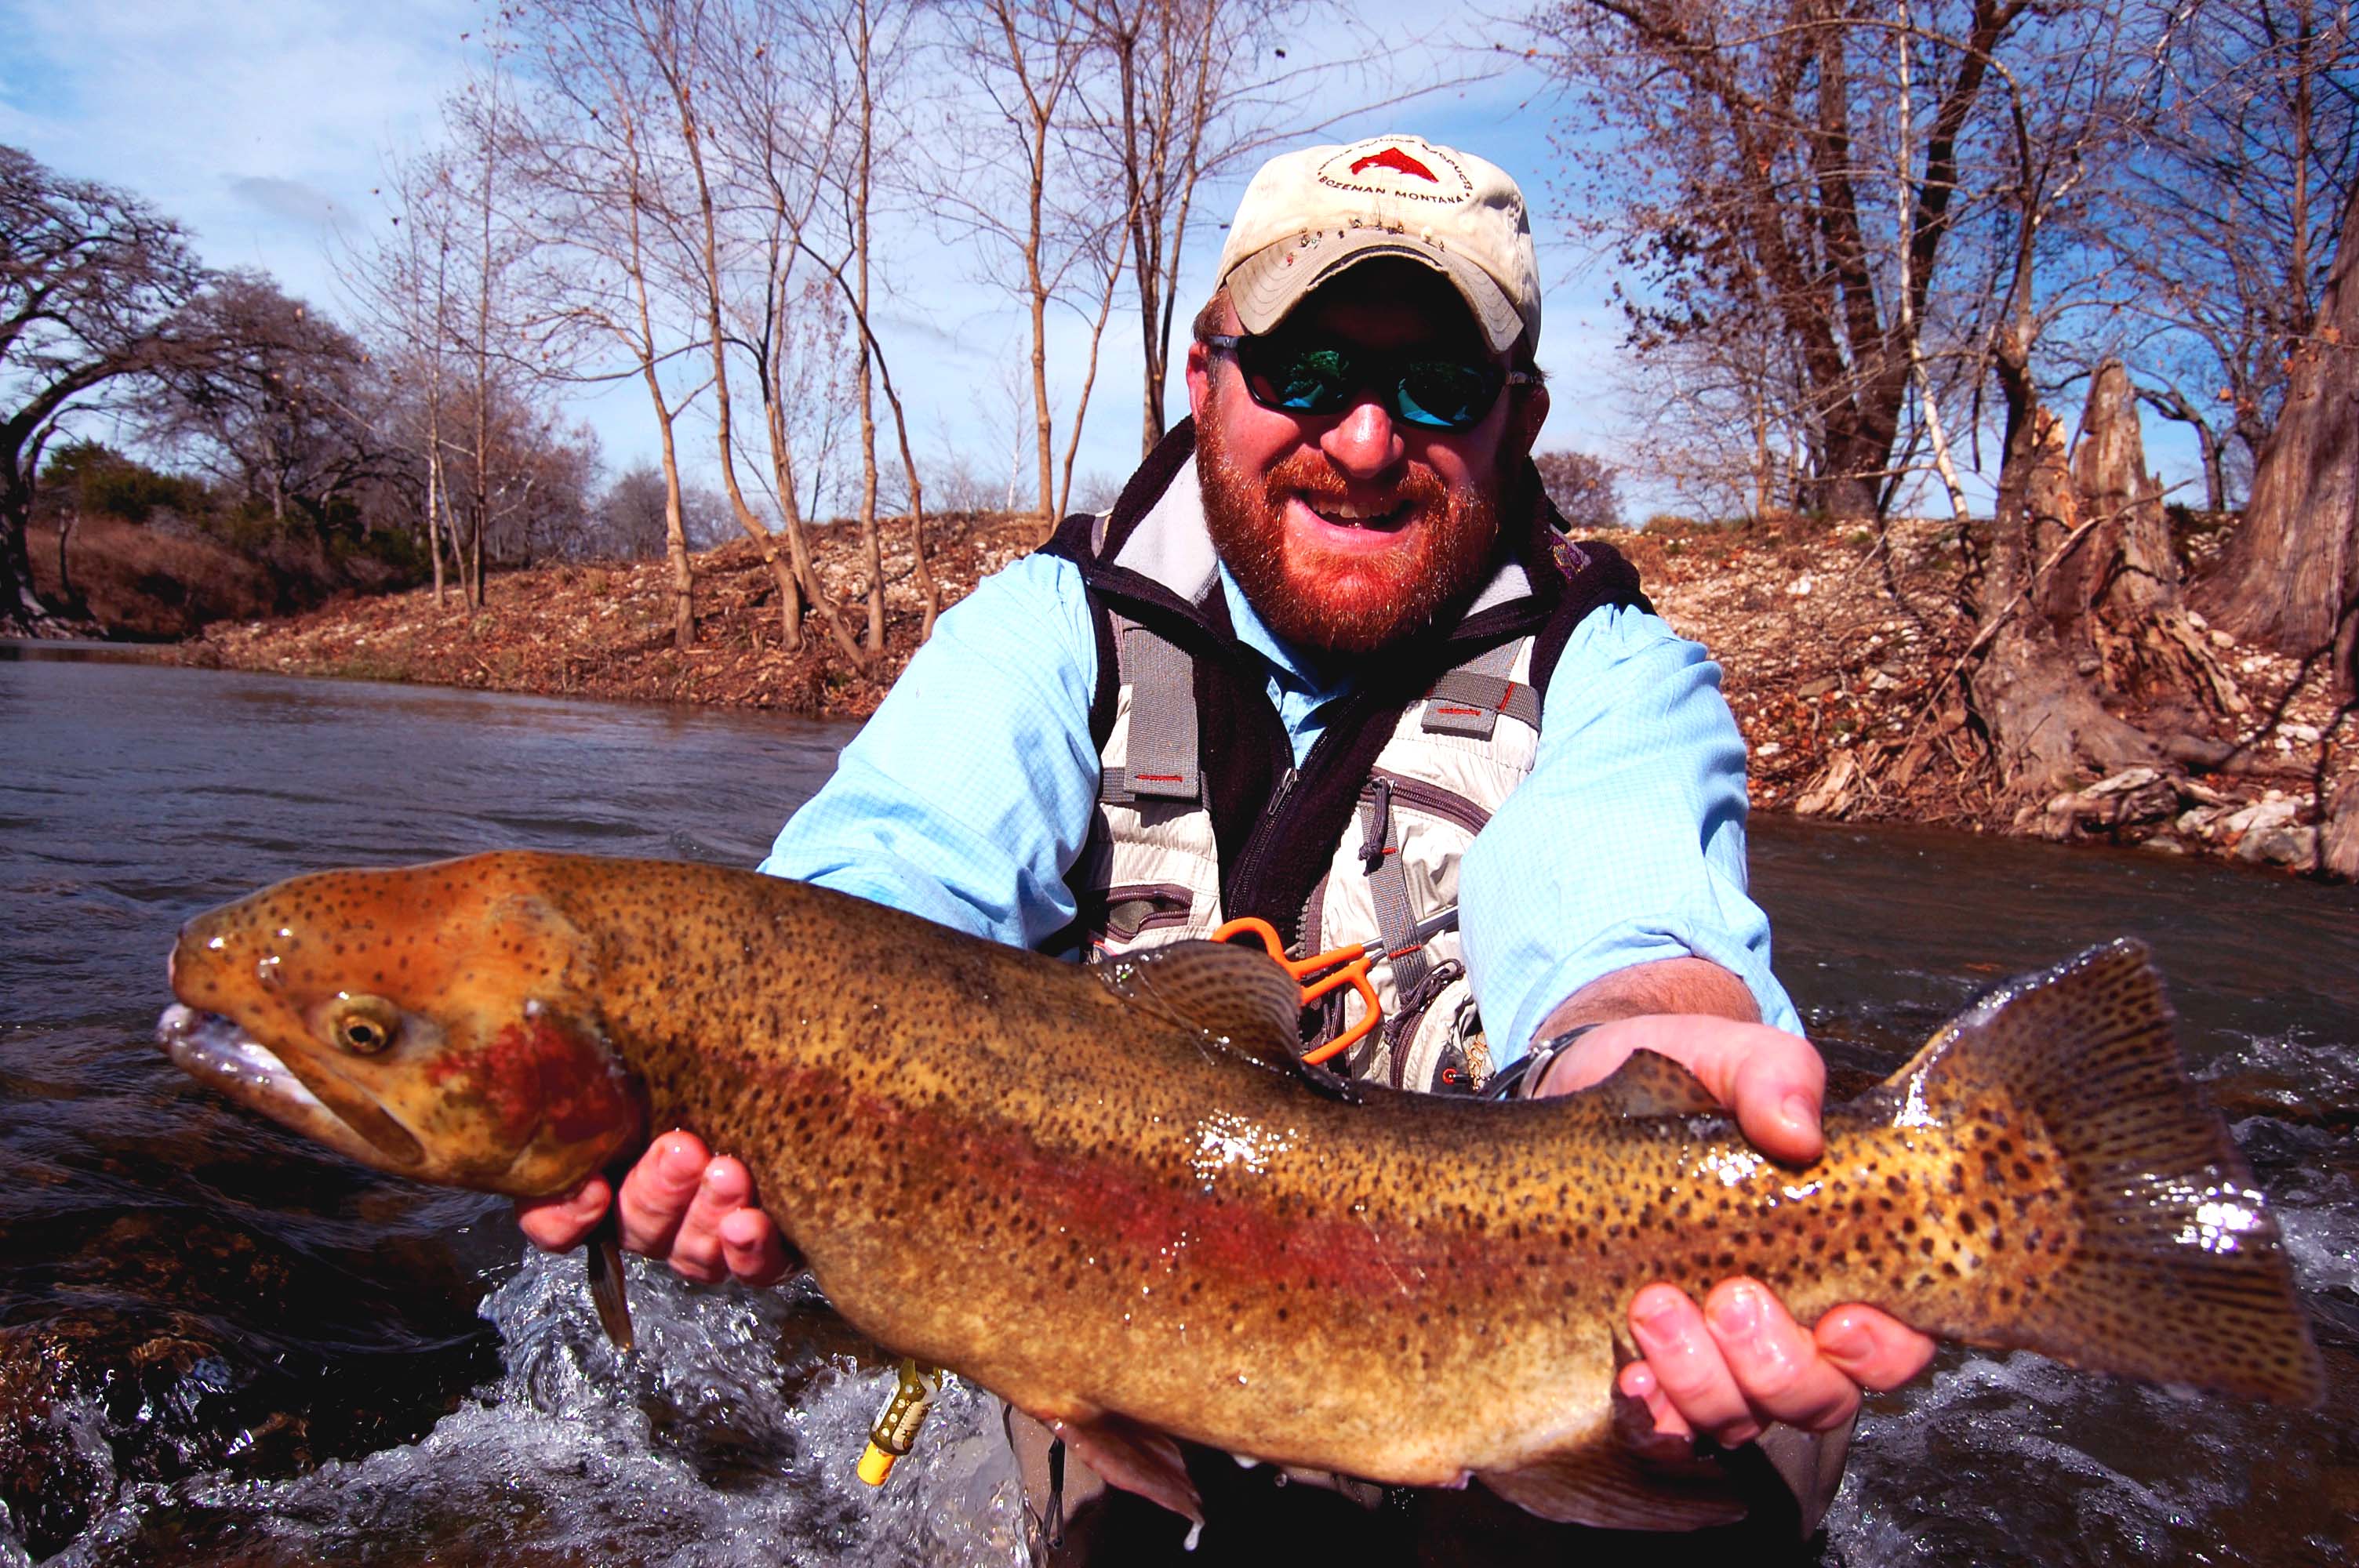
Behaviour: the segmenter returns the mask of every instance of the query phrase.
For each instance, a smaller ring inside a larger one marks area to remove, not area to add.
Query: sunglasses
[[[1255,404],[1276,411],[1313,416],[1336,415],[1352,406],[1366,387],[1388,394],[1391,409],[1405,423],[1426,428],[1456,432],[1469,429],[1489,414],[1505,384],[1538,384],[1539,376],[1525,371],[1504,371],[1486,362],[1467,362],[1427,351],[1388,352],[1338,344],[1256,335],[1210,334],[1202,340],[1209,348],[1234,354]]]

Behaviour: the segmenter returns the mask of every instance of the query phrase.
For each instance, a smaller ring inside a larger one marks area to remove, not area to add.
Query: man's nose
[[[1345,475],[1356,479],[1373,479],[1400,461],[1406,449],[1390,410],[1377,399],[1363,395],[1321,436],[1321,448]]]

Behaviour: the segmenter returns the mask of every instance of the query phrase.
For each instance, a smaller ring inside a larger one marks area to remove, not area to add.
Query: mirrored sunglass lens
[[[1259,374],[1266,401],[1272,406],[1305,412],[1324,412],[1341,405],[1349,388],[1350,367],[1342,351],[1332,349],[1310,349],[1293,353],[1271,355]]]
[[[1475,367],[1441,362],[1417,362],[1404,368],[1399,388],[1398,407],[1402,418],[1430,427],[1463,428],[1480,421],[1495,395],[1488,375]]]

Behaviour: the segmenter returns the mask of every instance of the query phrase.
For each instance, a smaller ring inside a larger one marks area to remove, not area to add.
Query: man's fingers
[[[1635,1049],[1651,1050],[1686,1066],[1712,1096],[1734,1111],[1746,1138],[1775,1160],[1792,1164],[1809,1163],[1823,1152],[1819,1116],[1824,1095],[1824,1066],[1817,1052],[1805,1038],[1765,1025],[1703,1014],[1655,1014],[1613,1021],[1586,1034],[1547,1069],[1544,1087],[1550,1094],[1593,1086],[1609,1076]]]
[[[1700,1309],[1684,1293],[1667,1284],[1655,1284],[1639,1292],[1631,1307],[1631,1329],[1659,1390],[1693,1429],[1728,1446],[1756,1437],[1762,1425],[1755,1419]]]
[[[703,1283],[717,1283],[729,1274],[721,1231],[724,1218],[745,1208],[752,1197],[752,1181],[744,1164],[733,1158],[716,1157],[704,1165],[687,1210],[674,1236],[669,1255],[670,1266],[684,1277]]]
[[[696,1196],[711,1154],[701,1141],[686,1131],[674,1130],[658,1137],[625,1178],[619,1194],[622,1241],[625,1249],[653,1257],[667,1257]]]
[[[1734,1025],[1744,1036],[1717,1039],[1709,1075],[1700,1072],[1718,1098],[1734,1110],[1745,1137],[1769,1157],[1789,1164],[1804,1164],[1818,1159],[1824,1148],[1820,1121],[1825,1085],[1823,1061],[1804,1038],[1764,1025]]]
[[[612,1202],[612,1191],[603,1178],[592,1176],[570,1194],[549,1198],[518,1200],[516,1206],[519,1227],[534,1245],[546,1251],[564,1252],[582,1243]]]
[[[1828,1431],[1850,1420],[1859,1402],[1858,1386],[1821,1355],[1819,1346],[1765,1286],[1749,1279],[1722,1281],[1705,1300],[1704,1318],[1744,1400],[1755,1417],[1774,1420],[1810,1432]]]
[[[801,1264],[766,1214],[758,1208],[746,1207],[724,1217],[718,1228],[724,1260],[730,1274],[748,1285],[763,1286],[775,1283]]]
[[[1826,1359],[1854,1382],[1868,1390],[1884,1390],[1902,1386],[1922,1373],[1937,1349],[1936,1342],[1876,1309],[1855,1303],[1837,1307],[1821,1317],[1812,1336]]]

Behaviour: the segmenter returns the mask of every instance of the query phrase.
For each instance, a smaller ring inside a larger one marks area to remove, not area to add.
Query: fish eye
[[[369,996],[346,996],[339,997],[328,1018],[328,1033],[334,1044],[356,1054],[369,1055],[380,1053],[392,1044],[399,1027],[399,1011],[384,999]]]

